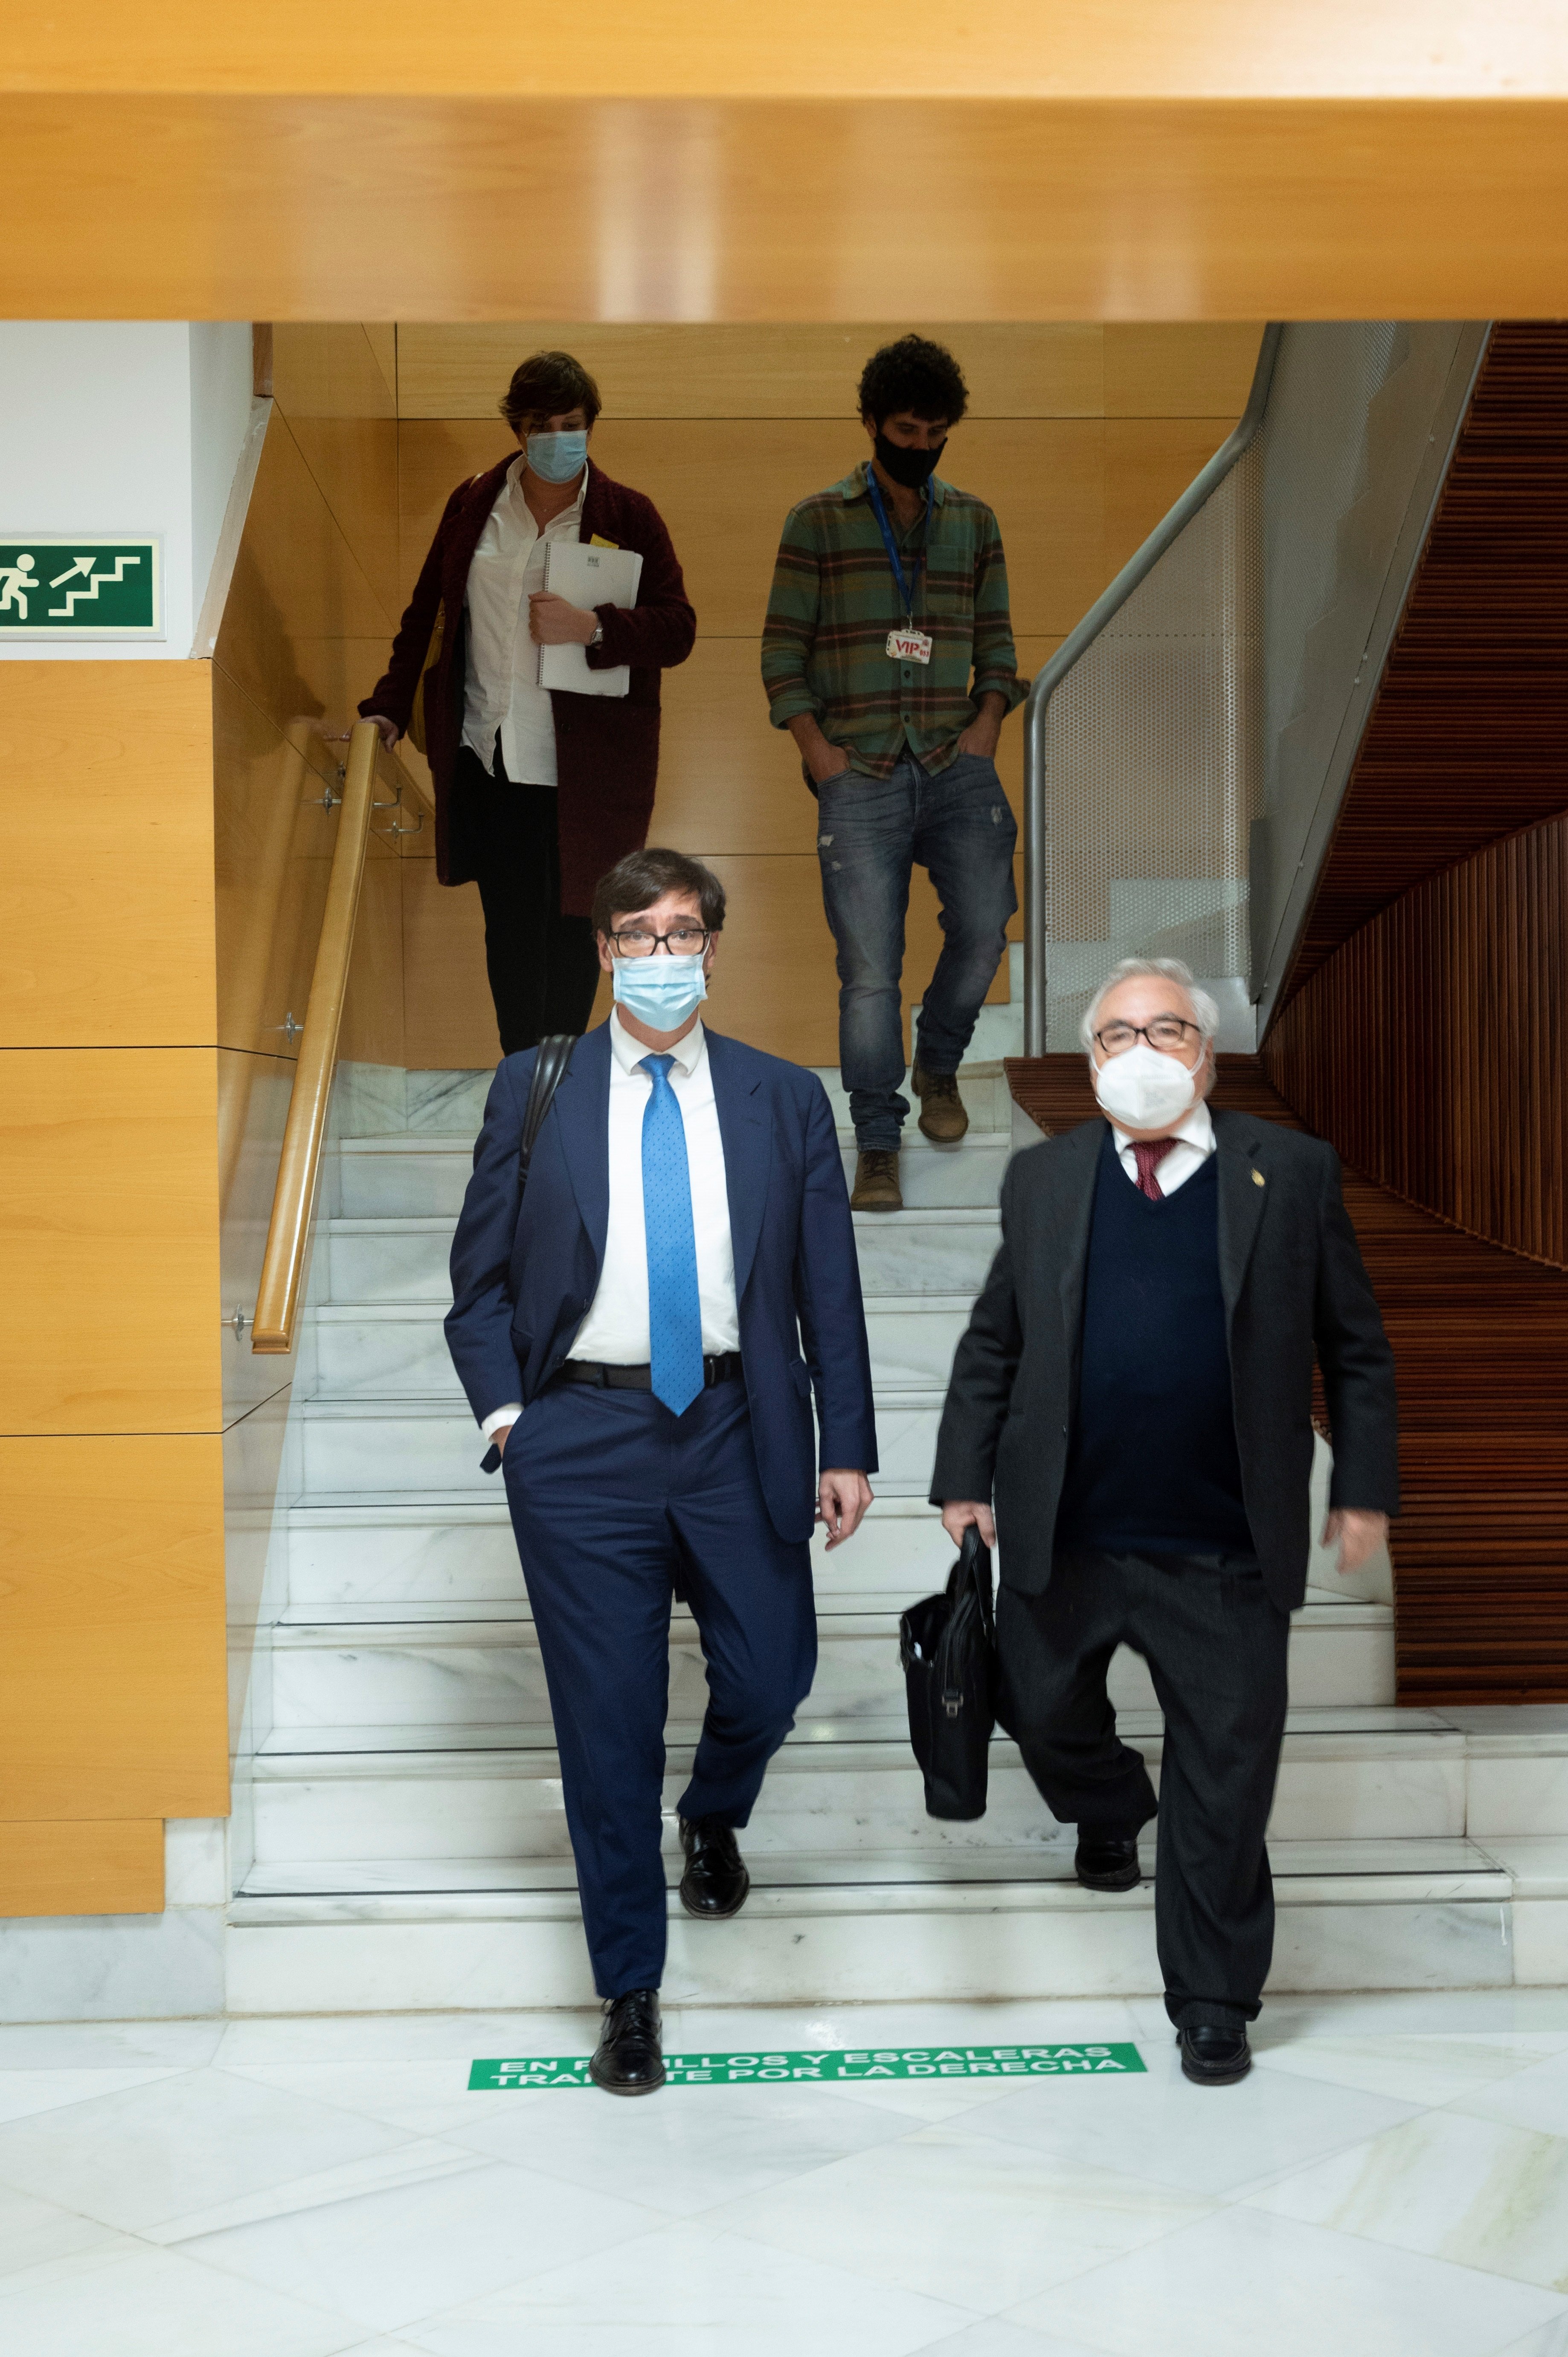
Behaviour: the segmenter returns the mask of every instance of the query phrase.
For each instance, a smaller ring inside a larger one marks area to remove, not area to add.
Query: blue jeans
[[[910,876],[916,862],[926,867],[940,897],[943,944],[918,1019],[914,1056],[924,1071],[938,1074],[956,1072],[1004,951],[1006,926],[1017,905],[1012,870],[1017,829],[993,760],[962,753],[935,777],[907,753],[886,782],[849,770],[819,786],[819,845],[826,917],[836,941],[840,994],[840,1057],[859,1148],[897,1150],[910,1104],[901,1092],[905,1073],[900,988]]]

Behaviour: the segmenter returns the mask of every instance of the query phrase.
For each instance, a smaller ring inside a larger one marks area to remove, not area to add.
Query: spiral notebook
[[[643,561],[640,552],[580,542],[554,541],[546,544],[545,587],[588,611],[607,604],[628,609],[635,605]],[[629,686],[629,667],[590,668],[582,644],[545,645],[540,651],[540,683],[546,688],[602,696],[626,696]]]

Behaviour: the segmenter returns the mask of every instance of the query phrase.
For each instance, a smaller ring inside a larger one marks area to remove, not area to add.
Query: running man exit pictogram
[[[0,541],[0,633],[30,638],[88,637],[109,639],[162,636],[160,541],[156,537],[112,537],[36,533]]]

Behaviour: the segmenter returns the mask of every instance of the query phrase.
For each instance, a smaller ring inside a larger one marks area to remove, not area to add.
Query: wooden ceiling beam
[[[13,93],[0,98],[8,206],[0,254],[0,312],[17,317],[135,317],[503,320],[1252,319],[1263,317],[1542,317],[1568,313],[1568,100],[659,98]]]

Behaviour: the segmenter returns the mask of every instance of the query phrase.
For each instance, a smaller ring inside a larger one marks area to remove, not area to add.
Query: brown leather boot
[[[934,1143],[955,1143],[965,1135],[970,1122],[960,1094],[956,1074],[930,1074],[916,1062],[911,1078],[912,1090],[923,1103],[918,1124],[921,1133]]]
[[[858,1154],[855,1182],[851,1198],[851,1211],[897,1211],[903,1209],[898,1173],[898,1153],[895,1150],[866,1149]]]

